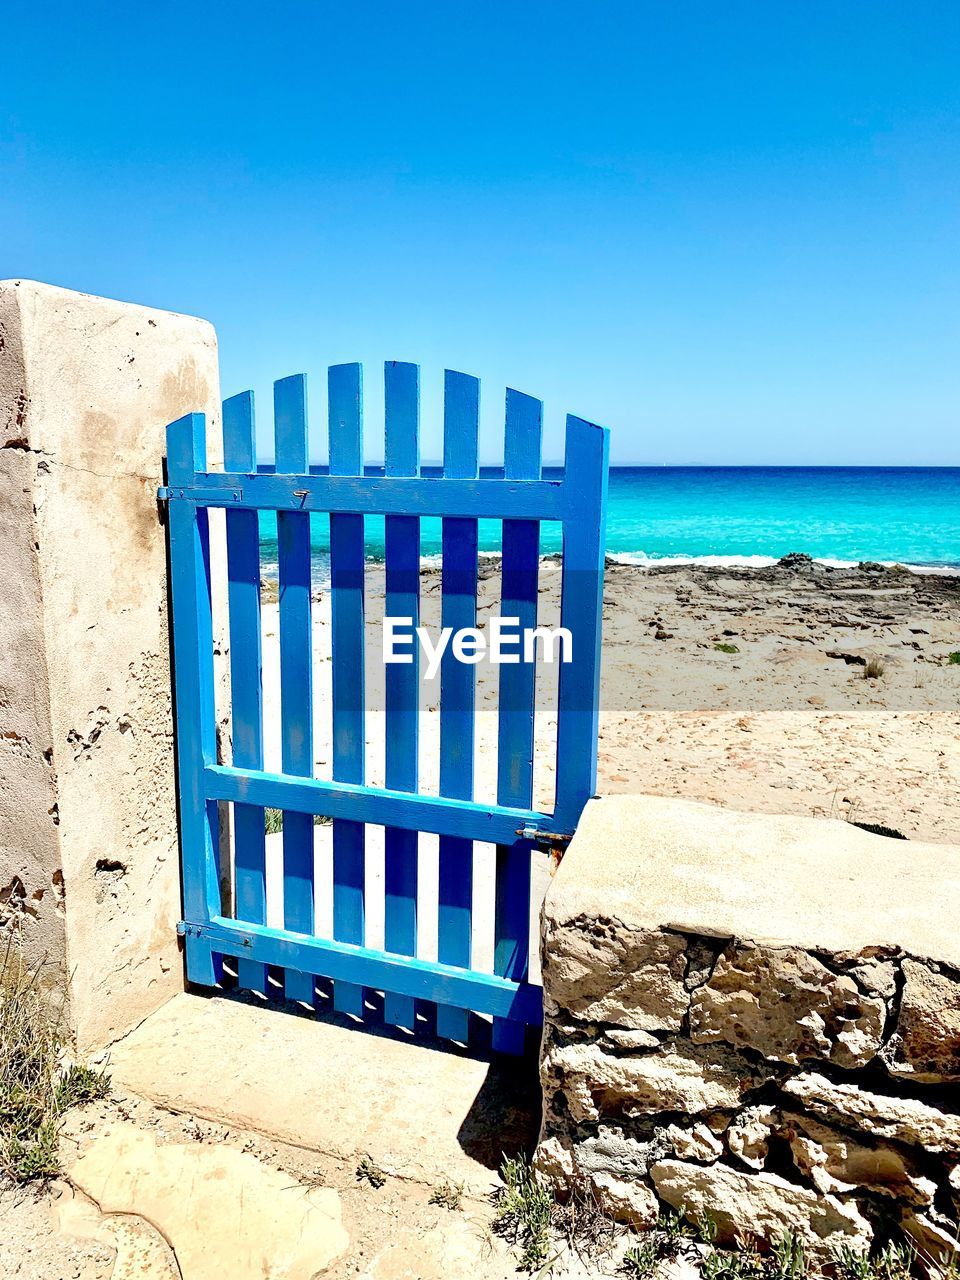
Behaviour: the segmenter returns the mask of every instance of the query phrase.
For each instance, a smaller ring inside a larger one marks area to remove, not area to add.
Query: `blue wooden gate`
[[[445,376],[443,475],[419,474],[419,370],[412,364],[388,363],[385,369],[385,474],[364,475],[360,365],[329,369],[329,467],[326,475],[309,467],[305,376],[292,376],[275,383],[276,474],[257,471],[252,392],[223,403],[224,471],[207,469],[205,415],[190,414],[167,427],[167,500],[173,620],[178,773],[187,976],[198,985],[217,985],[222,957],[236,958],[239,986],[266,992],[269,966],[281,970],[285,997],[315,1004],[315,978],[331,979],[334,1008],[363,1017],[365,991],[383,992],[385,1022],[414,1029],[415,1001],[432,1002],[439,1036],[465,1042],[470,1011],[493,1018],[493,1048],[518,1053],[526,1026],[542,1021],[542,990],[528,980],[531,845],[568,839],[595,788],[608,431],[568,416],[563,479],[541,478],[542,403],[515,391],[507,391],[503,477],[481,477],[478,466],[479,382],[449,370]],[[442,516],[442,625],[458,628],[476,625],[479,518],[502,520],[502,616],[537,625],[539,522],[562,522],[561,623],[572,635],[572,661],[560,665],[557,699],[556,803],[551,814],[532,808],[536,666],[525,661],[500,667],[497,804],[479,804],[473,799],[475,670],[446,651],[441,670],[439,796],[418,791],[418,665],[386,666],[386,786],[366,786],[364,750],[364,516],[385,515],[386,614],[419,618],[420,516]],[[333,781],[314,778],[310,523],[312,511],[330,515]],[[262,686],[259,511],[277,512],[282,773],[264,771]],[[217,757],[208,507],[226,508],[233,755],[229,767]],[[473,842],[496,845],[494,972],[471,970]],[[439,835],[438,960],[417,958],[417,850],[420,831]],[[365,823],[385,828],[385,950],[365,946],[364,852]],[[314,814],[333,822],[332,938],[317,937],[314,924]],[[267,927],[264,807],[282,810],[284,928]],[[234,804],[235,919],[223,913],[218,871],[219,802]]]

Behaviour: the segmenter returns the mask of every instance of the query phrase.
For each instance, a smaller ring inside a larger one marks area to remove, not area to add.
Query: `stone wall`
[[[886,839],[837,821],[748,815],[666,798],[614,797],[592,802],[548,894],[543,917],[543,966],[546,1018],[541,1064],[545,1111],[537,1164],[558,1186],[588,1186],[615,1215],[638,1225],[650,1225],[663,1205],[716,1220],[719,1244],[744,1235],[767,1241],[788,1229],[799,1231],[816,1254],[902,1228],[926,1255],[942,1260],[955,1252],[960,1187],[960,849]]]
[[[0,282],[0,535],[5,567],[0,582],[0,930],[15,930],[29,964],[45,962],[44,981],[61,991],[69,974],[69,1021],[81,1050],[110,1042],[183,987],[175,928],[180,909],[166,594],[165,542],[156,502],[168,422],[191,410],[206,411],[213,454],[219,449],[219,382],[215,333],[205,321],[23,281]]]

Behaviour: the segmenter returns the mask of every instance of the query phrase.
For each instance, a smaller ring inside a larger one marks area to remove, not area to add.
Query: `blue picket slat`
[[[285,773],[309,777],[313,775],[311,576],[310,515],[283,510],[277,517],[282,762]],[[313,823],[311,816],[289,811],[283,813],[284,927],[293,932],[309,935],[314,932],[314,868]],[[278,472],[305,473],[309,470],[306,406],[306,381],[304,375],[293,375],[275,383],[274,394],[276,467]],[[312,1003],[314,995],[313,976],[294,970],[285,971],[286,998]]]
[[[415,647],[411,664],[387,664],[385,671],[385,780],[388,788],[415,793],[418,787],[419,697],[419,665]],[[410,829],[386,828],[384,835],[385,877],[385,950],[412,956],[416,955],[417,929],[418,833]],[[388,477],[411,477],[419,474],[419,368],[411,363],[389,362],[385,366],[385,472]],[[385,615],[411,618],[414,626],[419,625],[419,518],[415,515],[390,515],[385,517]],[[384,1021],[413,1031],[416,1017],[413,998],[390,991],[385,992]]]
[[[534,736],[535,664],[522,662],[500,667],[498,743],[498,803],[527,807],[531,806]],[[494,973],[518,981],[526,978],[529,960],[529,937],[531,846],[528,841],[518,840],[497,847],[494,938]],[[518,618],[521,631],[536,626],[539,558],[539,523],[504,519],[502,535],[502,563],[501,616]],[[509,478],[538,481],[541,471],[542,403],[536,399],[509,389],[506,396],[504,473]],[[495,1051],[518,1053],[523,1051],[525,1027],[520,1021],[494,1019],[492,1034]]]
[[[441,663],[439,794],[459,799],[474,798],[475,667],[459,662],[448,646]],[[438,961],[468,969],[471,963],[473,842],[455,837],[439,838]],[[442,523],[442,589],[441,626],[456,629],[476,627],[478,533],[476,520],[448,516]],[[461,373],[446,371],[444,394],[444,477],[473,478],[478,472],[479,380]],[[460,1042],[468,1041],[469,1011],[442,1004],[437,1011],[437,1035]]]
[[[594,795],[596,785],[606,504],[609,456],[609,433],[604,429],[568,414],[566,426],[565,483],[570,486],[569,513],[563,523],[563,561],[560,623],[571,631],[573,660],[560,666],[558,693],[556,792],[555,818],[572,832],[588,799]]]
[[[204,923],[221,911],[218,862],[219,828],[218,805],[205,791],[204,769],[216,762],[212,619],[207,512],[174,502],[169,511],[170,555],[170,581],[176,685],[176,717],[181,859],[185,918]],[[206,469],[206,422],[203,414],[193,412],[167,426],[168,481],[182,486],[191,483],[195,474]],[[211,987],[217,983],[213,952],[207,939],[186,937],[186,966],[188,980]]]
[[[263,769],[261,622],[259,533],[258,512],[247,510],[225,511],[227,548],[233,762],[237,767]],[[235,911],[239,920],[262,924],[266,921],[265,833],[264,810],[255,806],[235,805],[234,812]],[[256,468],[256,452],[253,392],[244,392],[223,402],[224,466],[230,470],[242,471]],[[266,973],[263,965],[241,958],[238,963],[238,986],[266,993]]]
[[[364,783],[365,743],[364,668],[364,516],[340,512],[330,516],[331,629],[333,780],[359,784]],[[334,820],[333,827],[333,935],[336,940],[356,944],[364,943],[365,917],[365,827],[361,821]],[[361,365],[347,364],[328,369],[329,421],[329,470],[332,475],[362,476],[363,468]],[[339,1012],[363,1017],[364,995],[362,986],[337,980],[333,988],[334,1006]]]

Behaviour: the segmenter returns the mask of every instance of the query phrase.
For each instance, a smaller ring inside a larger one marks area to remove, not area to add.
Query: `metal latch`
[[[531,827],[521,827],[516,830],[517,837],[544,846],[552,846],[558,844],[568,844],[574,838],[572,834],[544,831]]]
[[[532,827],[521,827],[516,830],[517,836],[521,839],[529,841],[547,850],[550,854],[554,867],[558,866],[564,855],[567,846],[573,838],[572,834],[545,831]]]

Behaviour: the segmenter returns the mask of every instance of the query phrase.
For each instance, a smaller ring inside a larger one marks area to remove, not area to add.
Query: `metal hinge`
[[[198,937],[202,936],[203,928],[201,925],[182,920],[177,923],[176,930],[178,937],[187,937],[191,936]]]
[[[177,486],[160,486],[157,490],[157,503],[167,505],[172,498],[179,498],[192,497],[195,501],[197,491]],[[231,503],[240,503],[243,499],[243,493],[242,488],[227,488],[220,490],[212,491],[215,495],[211,505],[225,506]]]

